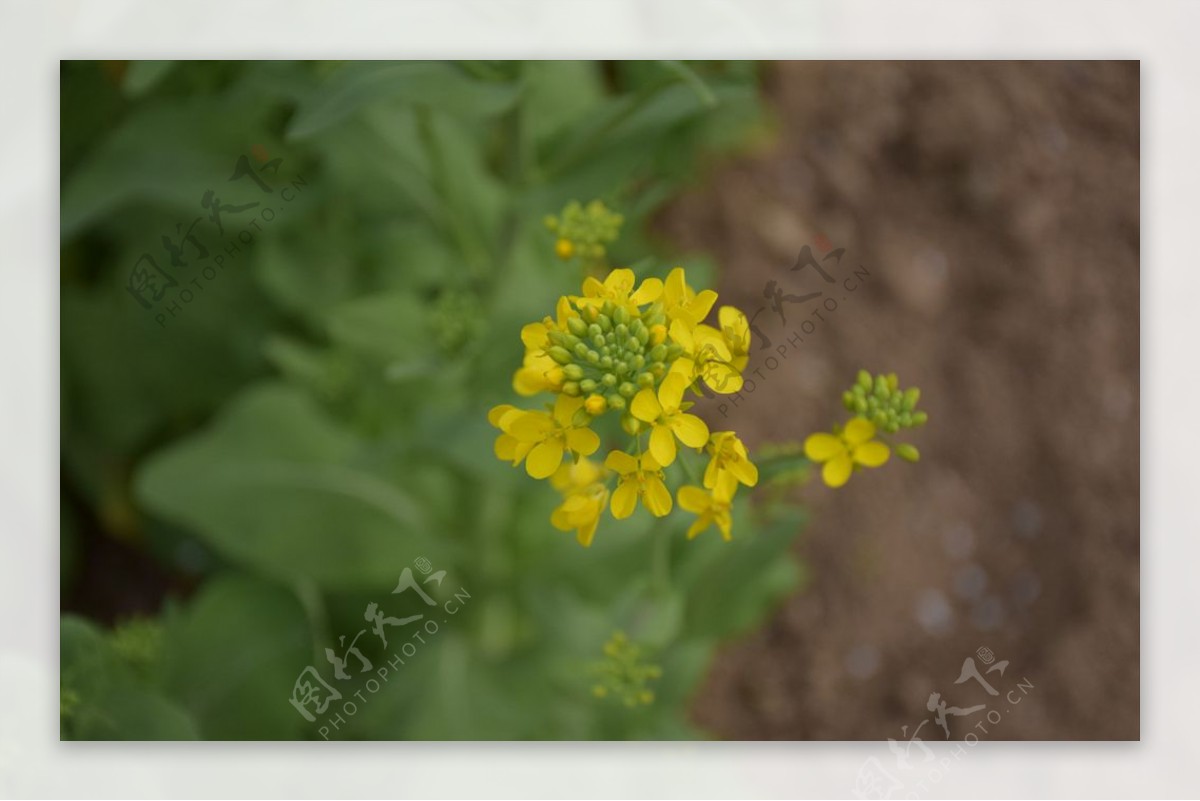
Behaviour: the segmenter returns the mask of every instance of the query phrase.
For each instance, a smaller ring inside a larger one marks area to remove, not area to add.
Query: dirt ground
[[[718,168],[703,188],[673,204],[657,225],[676,246],[709,252],[722,264],[721,298],[753,313],[773,345],[751,359],[763,376],[724,417],[710,401],[702,408],[709,421],[732,426],[751,444],[798,439],[844,418],[838,399],[859,368],[898,372],[903,385],[918,385],[931,423],[910,438],[923,452],[919,465],[897,462],[857,475],[837,492],[814,481],[801,490],[814,515],[797,548],[811,575],[807,588],[785,603],[762,630],[723,649],[694,705],[694,720],[717,737],[735,739],[908,739],[944,739],[926,704],[932,691],[960,709],[988,703],[988,710],[946,718],[954,740],[973,730],[982,740],[1139,738],[1139,73],[1138,63],[836,63],[776,64],[767,81],[779,128],[774,144]],[[784,304],[785,325],[762,294],[769,279],[796,295],[824,288],[840,305],[817,320],[818,303]],[[813,270],[788,272],[804,244],[847,249],[828,287]],[[985,671],[984,646],[1008,666],[983,676],[1001,694],[993,698],[974,679],[955,684],[966,658]],[[803,337],[772,370],[766,359],[795,332]],[[861,266],[868,272],[851,294],[842,282]]]

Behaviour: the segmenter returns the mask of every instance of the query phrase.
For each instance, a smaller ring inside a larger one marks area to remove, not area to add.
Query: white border
[[[646,0],[416,0],[412,2],[164,2],[160,0],[0,0],[0,80],[4,110],[0,127],[0,227],[3,231],[0,344],[6,351],[0,390],[0,511],[4,523],[0,560],[0,791],[20,795],[83,795],[95,797],[245,796],[750,797],[840,797],[850,794],[856,770],[878,745],[804,743],[586,744],[61,744],[57,742],[58,243],[57,86],[58,58],[128,57],[532,57],[975,58],[1139,58],[1143,69],[1143,635],[1142,744],[984,744],[933,788],[928,797],[1177,796],[1197,793],[1191,725],[1199,716],[1200,633],[1196,626],[1199,514],[1191,500],[1200,450],[1193,403],[1200,395],[1195,344],[1200,279],[1194,242],[1200,203],[1197,44],[1200,4],[1185,2],[1060,2],[1019,0],[931,2],[808,2],[708,0],[651,3]]]

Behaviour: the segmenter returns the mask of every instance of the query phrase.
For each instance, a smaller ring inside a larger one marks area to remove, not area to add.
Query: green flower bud
[[[843,403],[847,410],[851,411],[855,411],[855,397],[853,393],[849,391],[843,392]]]
[[[870,374],[865,370],[860,369],[857,376],[857,384],[862,387],[864,391],[870,391],[872,388],[873,380]]]
[[[623,382],[618,389],[619,394],[628,399],[631,399],[637,392],[635,385],[629,382]]]
[[[881,429],[885,427],[887,423],[887,417],[881,412],[876,412],[873,417],[872,420],[876,427]]]
[[[666,355],[668,360],[673,361],[683,354],[683,348],[679,343],[671,342],[668,346]]]
[[[614,393],[604,396],[610,408],[619,411],[626,409],[626,400],[619,394]]]
[[[601,380],[604,386],[611,388],[615,386],[618,382],[616,376],[611,373],[605,373]]]
[[[883,399],[887,399],[890,393],[885,376],[880,375],[876,377],[874,385],[874,395],[879,398]]]
[[[589,377],[580,381],[580,388],[582,393],[587,394],[592,394],[597,389],[597,382]]]
[[[614,366],[614,371],[619,376],[625,376],[630,372],[628,364],[623,361],[618,361]]]
[[[578,337],[582,337],[587,335],[589,327],[587,323],[582,318],[573,316],[569,318],[567,323],[570,333]]]
[[[588,350],[586,354],[586,360],[590,364],[594,366],[599,364],[600,359],[600,355],[596,351],[592,350]]]
[[[564,348],[557,346],[549,348],[548,354],[555,362],[561,365],[567,365],[572,362],[572,355]]]
[[[919,388],[913,387],[906,390],[903,394],[904,411],[912,411],[918,403],[920,396],[920,392]]]
[[[581,393],[579,382],[569,381],[563,384],[562,389],[562,393],[573,397],[578,397]]]
[[[637,383],[640,388],[649,388],[654,387],[655,379],[652,373],[648,372],[643,372],[638,374],[637,379]]]
[[[866,399],[862,397],[856,397],[854,400],[854,411],[863,416],[867,416],[869,409],[869,405]]]
[[[600,349],[604,347],[607,343],[605,338],[603,334],[596,334],[591,337],[592,344],[595,348]]]
[[[624,431],[633,437],[645,430],[646,424],[631,415],[627,413],[621,416],[621,425]]]
[[[574,347],[573,351],[576,357],[582,359],[587,359],[590,352],[586,344],[581,342]]]
[[[928,415],[922,411],[918,411],[913,414],[912,421],[914,426],[920,426],[925,424],[928,419]]]
[[[600,365],[603,369],[608,370],[612,369],[613,365],[613,360],[611,356],[605,354],[600,360]]]
[[[641,320],[636,320],[633,325],[633,334],[637,341],[643,346],[645,346],[649,339],[650,335],[649,329],[643,324]]]
[[[613,315],[614,322],[620,325],[627,324],[630,319],[629,311],[623,306],[615,308]]]
[[[919,461],[920,455],[917,448],[909,444],[902,444],[895,445],[896,454],[901,458],[910,462],[915,462]]]
[[[583,378],[584,372],[582,367],[575,363],[568,363],[563,368],[563,372],[566,379],[574,381],[579,381]]]
[[[667,357],[668,349],[665,343],[660,343],[660,344],[651,349],[649,356],[651,362],[662,362]]]

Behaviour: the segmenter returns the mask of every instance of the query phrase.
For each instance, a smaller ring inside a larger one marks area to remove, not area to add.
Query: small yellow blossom
[[[751,338],[749,323],[744,313],[732,306],[724,306],[719,309],[718,316],[722,338],[731,354],[730,365],[739,373],[743,371],[748,363]]]
[[[683,394],[690,382],[683,374],[671,373],[660,384],[657,394],[650,388],[642,389],[634,398],[630,408],[633,416],[642,421],[651,424],[650,451],[661,466],[670,466],[675,460],[677,451],[675,441],[676,437],[688,447],[701,448],[706,444],[709,434],[707,426],[699,417],[685,412],[682,408]]]
[[[679,489],[677,496],[680,507],[698,516],[687,531],[687,538],[692,539],[715,523],[720,531],[723,539],[727,541],[731,540],[732,519],[731,514],[732,500],[738,486],[737,482],[729,475],[724,475],[710,491],[691,485],[685,485]]]
[[[663,517],[671,511],[672,505],[671,496],[664,483],[662,469],[651,453],[643,453],[639,459],[623,451],[611,451],[605,461],[605,466],[619,475],[618,484],[612,496],[611,510],[614,518],[624,519],[633,513],[640,497],[644,506],[656,517]]]
[[[874,424],[862,418],[856,417],[849,421],[844,429],[833,434],[819,433],[809,435],[804,444],[805,455],[810,459],[823,464],[822,477],[827,486],[834,488],[839,487],[846,483],[856,466],[877,467],[887,462],[891,450],[883,443],[875,440],[876,428]]]
[[[582,285],[583,297],[573,298],[580,307],[598,308],[607,300],[615,306],[624,308],[636,317],[639,313],[638,306],[654,302],[663,294],[663,283],[660,279],[652,277],[645,279],[635,292],[636,277],[632,270],[625,268],[611,270],[603,282],[593,277],[586,278]]]
[[[512,425],[525,411],[509,404],[503,404],[492,408],[488,414],[488,420],[495,427],[501,430],[501,435],[495,440],[494,447],[495,455],[501,460],[510,462],[514,466],[518,465],[525,457],[532,448],[532,444],[523,443],[511,434]]]
[[[538,479],[549,478],[559,467],[566,451],[585,457],[595,452],[600,446],[599,436],[585,425],[576,425],[574,421],[575,412],[582,408],[584,402],[582,398],[559,395],[552,413],[528,411],[509,421],[509,432],[521,445],[532,445],[525,460],[526,471],[532,477]]]
[[[686,376],[689,384],[700,378],[712,391],[722,394],[731,394],[740,391],[743,385],[743,378],[733,362],[733,355],[720,332],[709,326],[701,324],[692,325],[679,318],[671,324],[670,337],[683,348],[683,355],[671,366],[671,371]]]
[[[746,448],[733,431],[711,433],[707,449],[711,458],[706,468],[703,481],[705,488],[713,489],[724,475],[729,475],[736,481],[749,487],[755,486],[758,481],[758,469],[750,460]]]
[[[574,253],[575,249],[574,245],[570,240],[563,238],[559,238],[555,244],[555,250],[556,254],[560,259],[565,260],[570,259]]]
[[[707,316],[718,297],[717,293],[711,290],[704,290],[698,293],[686,284],[684,268],[676,267],[669,274],[663,286],[663,309],[669,321],[681,320],[691,325],[697,325]]]
[[[609,492],[604,483],[606,472],[600,465],[586,458],[582,458],[574,463],[561,465],[551,478],[551,483],[564,497],[563,503],[554,510],[551,516],[551,524],[563,531],[575,530],[578,542],[585,548],[591,545],[601,516],[608,502]]]
[[[560,390],[564,381],[563,369],[546,354],[528,350],[524,357],[522,366],[514,374],[512,384],[514,391],[523,396],[528,397],[544,392],[556,392]]]

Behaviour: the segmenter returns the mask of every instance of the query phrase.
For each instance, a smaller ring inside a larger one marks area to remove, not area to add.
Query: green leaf
[[[289,581],[306,578],[327,586],[381,585],[394,580],[399,570],[420,554],[435,558],[441,542],[429,535],[423,511],[404,488],[364,466],[365,446],[350,432],[333,421],[300,391],[276,384],[255,386],[232,401],[211,426],[155,455],[136,475],[136,495],[152,510],[195,531],[204,540],[228,558],[251,569]]]
[[[422,105],[471,119],[493,116],[510,108],[518,97],[519,87],[515,84],[478,81],[450,64],[442,62],[355,62],[341,68],[302,103],[288,128],[288,138],[301,139],[312,136],[340,122],[364,107],[374,103],[397,100],[414,105]]]
[[[303,607],[291,593],[268,583],[247,578],[225,576],[208,585],[171,624],[166,633],[167,684],[197,720],[206,739],[296,739],[310,726],[290,702],[295,679],[314,659],[312,637]]]

